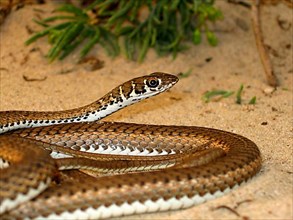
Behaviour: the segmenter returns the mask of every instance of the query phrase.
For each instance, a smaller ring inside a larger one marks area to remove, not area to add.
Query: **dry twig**
[[[265,72],[268,84],[271,86],[276,87],[277,85],[277,80],[275,75],[274,74],[270,60],[265,46],[263,41],[263,37],[261,29],[259,14],[259,10],[260,2],[259,0],[253,0],[252,9],[252,21],[256,42],[257,46],[262,63],[264,67]]]

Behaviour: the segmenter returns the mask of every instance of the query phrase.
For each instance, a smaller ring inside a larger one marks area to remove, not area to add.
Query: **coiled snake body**
[[[0,161],[3,169],[0,169],[0,208],[1,218],[12,218],[91,219],[104,218],[141,213],[171,210],[186,208],[213,198],[220,196],[248,180],[258,172],[261,166],[261,158],[259,150],[253,142],[242,136],[224,131],[201,127],[147,125],[111,122],[94,122],[97,120],[138,101],[160,93],[172,87],[179,79],[175,76],[164,73],[153,73],[153,74],[133,79],[117,87],[96,102],[80,108],[65,111],[49,112],[10,111],[0,112],[0,145]],[[102,175],[97,178],[80,175],[77,180],[67,179],[58,182],[60,170],[76,169],[93,170]]]

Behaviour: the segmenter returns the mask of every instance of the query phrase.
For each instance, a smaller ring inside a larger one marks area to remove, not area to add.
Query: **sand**
[[[23,43],[30,36],[27,29],[39,30],[38,26],[31,20],[37,13],[32,8],[44,9],[42,16],[48,16],[53,5],[27,6],[10,14],[0,28],[0,68],[0,110],[62,110],[82,106],[95,100],[117,85],[131,78],[157,71],[161,71],[175,74],[192,70],[191,76],[184,78],[170,91],[127,108],[112,115],[104,120],[154,124],[205,126],[238,133],[254,141],[262,151],[263,165],[261,172],[247,184],[222,197],[185,210],[125,217],[125,219],[293,219],[292,164],[292,117],[293,113],[292,104],[293,75],[292,58],[292,10],[283,4],[263,6],[261,15],[266,44],[270,47],[270,57],[280,85],[275,90],[267,85],[263,68],[258,55],[250,18],[250,10],[244,7],[229,4],[225,1],[217,1],[225,16],[224,20],[216,24],[213,28],[219,39],[219,46],[210,47],[205,41],[199,46],[190,45],[190,49],[178,55],[174,61],[171,57],[158,57],[153,51],[149,52],[144,62],[140,64],[127,60],[122,55],[113,59],[108,57],[98,45],[90,54],[105,63],[101,69],[91,71],[88,64],[77,64],[78,56],[77,52],[61,62],[48,63],[44,55],[50,49],[45,38],[27,47]],[[205,91],[216,89],[235,91],[244,84],[243,105],[235,104],[235,95],[228,98],[205,103],[201,99]],[[255,95],[257,104],[251,105],[246,103]],[[30,79],[40,79],[43,81],[24,81],[24,76]],[[239,215],[226,208],[222,206],[233,208]],[[277,23],[283,21],[283,28]]]

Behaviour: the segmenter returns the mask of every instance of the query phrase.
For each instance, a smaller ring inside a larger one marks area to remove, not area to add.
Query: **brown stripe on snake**
[[[78,181],[65,181],[58,185],[51,185],[43,193],[28,201],[6,208],[3,212],[2,218],[14,218],[89,219],[105,218],[140,213],[162,211],[186,208],[224,194],[248,180],[256,174],[261,167],[261,160],[260,153],[256,145],[248,139],[233,133],[208,128],[198,127],[151,125],[144,125],[113,122],[91,122],[89,123],[73,123],[31,128],[19,130],[2,135],[0,141],[12,143],[12,140],[31,140],[26,146],[44,148],[52,151],[71,156],[71,158],[52,160],[60,170],[67,169],[92,169],[111,176],[103,176],[95,179],[89,178]],[[28,115],[30,120],[43,120],[48,113],[50,120],[55,120],[74,117],[83,117],[91,107],[98,106],[96,118],[101,118],[123,107],[166,90],[177,82],[177,77],[168,74],[157,73],[134,79],[118,87],[98,101],[87,106],[72,110],[57,112],[56,116],[53,112],[39,113],[31,112],[27,114],[23,112],[2,114],[0,119],[5,131],[19,128],[12,125],[15,121],[28,120],[18,116]],[[15,192],[15,196],[7,196],[12,202],[19,193]],[[15,188],[20,187],[8,182],[7,187]],[[10,168],[18,172],[12,160]],[[33,181],[39,181],[37,177],[31,174]],[[102,105],[108,103],[106,109],[102,110]],[[27,191],[36,187],[27,186]],[[22,156],[22,150],[16,151]],[[24,124],[29,127],[35,124]],[[8,122],[9,126],[5,127]]]

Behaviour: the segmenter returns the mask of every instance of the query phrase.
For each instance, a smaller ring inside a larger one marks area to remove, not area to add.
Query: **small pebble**
[[[273,87],[267,87],[263,90],[265,94],[272,94],[275,90],[275,88]]]
[[[265,121],[260,124],[262,125],[267,125],[269,123]]]
[[[270,108],[273,110],[271,111],[278,111],[278,109],[274,107]]]

